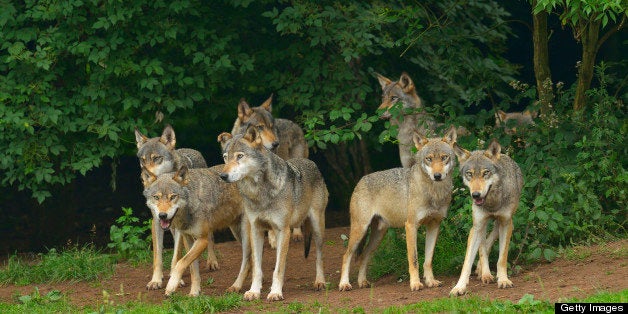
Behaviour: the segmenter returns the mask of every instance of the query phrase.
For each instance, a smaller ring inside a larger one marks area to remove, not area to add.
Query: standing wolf
[[[322,252],[325,223],[325,210],[328,200],[328,191],[322,176],[316,165],[310,159],[296,158],[285,161],[265,147],[259,129],[252,125],[244,134],[232,136],[226,132],[217,137],[222,141],[225,164],[221,177],[225,181],[235,183],[244,200],[244,211],[250,230],[253,266],[251,289],[244,294],[244,300],[259,299],[262,286],[262,257],[264,237],[264,230],[273,229],[277,237],[276,263],[274,268],[271,290],[266,298],[271,301],[283,299],[283,287],[291,227],[304,226],[304,254],[308,256],[312,235],[316,248],[316,278],[313,286],[318,290],[324,288],[325,282],[323,270]]]
[[[176,143],[176,136],[172,127],[168,124],[164,129],[160,137],[149,138],[144,135],[136,128],[135,133],[136,143],[138,151],[137,154],[141,167],[145,168],[150,172],[157,176],[165,173],[173,172],[184,165],[190,168],[206,168],[207,164],[200,152],[188,148],[175,149]],[[153,214],[153,222],[151,226],[152,235],[153,259],[153,275],[146,287],[150,290],[162,288],[163,273],[163,245],[164,231],[159,225],[159,219]],[[213,248],[214,244],[212,232],[209,237],[207,266],[212,270],[218,269],[218,262]],[[171,265],[171,270],[175,266],[180,250],[180,242],[175,230],[171,229],[174,238],[175,248]]]
[[[497,264],[497,280],[498,288],[508,288],[513,286],[507,275],[507,264],[508,250],[513,228],[512,218],[518,206],[523,184],[523,177],[519,166],[509,157],[501,152],[501,146],[494,138],[487,149],[470,152],[457,145],[453,148],[461,164],[460,169],[464,184],[468,187],[473,200],[472,209],[473,225],[469,234],[465,257],[459,281],[451,291],[450,295],[465,295],[473,262],[479,249],[480,255],[478,266],[478,276],[485,284],[493,281],[488,262],[488,254],[495,239],[499,236],[499,256]],[[486,238],[487,226],[489,219],[495,219],[495,224],[490,235]]]
[[[244,134],[249,126],[253,126],[258,128],[259,134],[265,147],[271,150],[284,160],[295,158],[308,158],[309,153],[307,144],[302,129],[296,124],[290,120],[278,118],[276,120],[272,115],[272,101],[273,95],[271,95],[263,104],[257,107],[252,107],[242,98],[238,105],[238,115],[230,134],[237,135]],[[299,225],[294,228],[292,235],[293,240],[298,241],[304,239]],[[272,247],[276,247],[275,235],[269,230],[269,241]]]
[[[347,250],[343,257],[342,271],[339,284],[339,290],[344,291],[352,289],[349,279],[350,265],[353,255],[362,243],[370,225],[371,231],[369,240],[360,257],[358,284],[360,288],[368,286],[366,272],[370,257],[381,241],[387,229],[391,227],[398,228],[405,226],[411,291],[420,290],[424,286],[420,281],[418,266],[417,239],[417,230],[420,225],[426,225],[424,274],[425,282],[428,287],[438,286],[442,283],[434,278],[432,270],[432,259],[441,221],[445,218],[450,205],[453,185],[451,176],[455,163],[453,147],[457,137],[455,128],[452,126],[443,138],[427,138],[418,133],[414,135],[413,142],[418,151],[414,156],[415,162],[411,168],[395,168],[366,175],[357,184],[352,195],[350,205],[351,231]]]
[[[390,124],[398,126],[398,133],[397,138],[399,142],[399,151],[402,167],[409,168],[413,165],[414,161],[413,156],[411,151],[413,146],[413,135],[415,131],[425,134],[434,130],[434,121],[423,112],[423,106],[421,98],[417,94],[415,86],[408,74],[403,72],[398,81],[393,81],[377,73],[377,78],[382,88],[382,103],[377,110],[385,110],[380,117],[382,119],[390,119]],[[392,116],[389,110],[398,102],[402,102],[402,114],[401,119]]]
[[[233,234],[242,244],[242,263],[238,277],[228,291],[239,291],[245,278],[249,268],[250,251],[249,238],[246,227],[241,226],[242,221],[243,204],[240,195],[235,187],[222,181],[218,175],[223,166],[216,166],[211,168],[189,169],[184,165],[175,173],[167,173],[157,176],[144,168],[141,176],[145,185],[144,195],[147,205],[158,219],[160,227],[164,229],[173,228],[182,236],[188,248],[187,254],[177,261],[171,271],[170,278],[165,290],[166,295],[172,294],[176,289],[186,268],[190,266],[191,280],[190,296],[198,296],[200,292],[200,275],[198,265],[198,258],[205,249],[208,243],[209,233],[223,229],[230,228]]]

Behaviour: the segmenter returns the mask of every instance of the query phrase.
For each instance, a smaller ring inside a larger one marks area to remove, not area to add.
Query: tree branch
[[[623,15],[621,21],[615,27],[611,29],[602,36],[598,41],[597,45],[596,50],[599,50],[605,41],[612,35],[622,29],[626,21],[626,15]]]

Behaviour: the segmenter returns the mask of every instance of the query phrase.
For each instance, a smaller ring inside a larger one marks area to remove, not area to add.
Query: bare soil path
[[[369,310],[413,303],[420,301],[447,297],[450,290],[456,283],[458,274],[436,277],[444,283],[441,287],[425,289],[412,293],[406,281],[400,282],[393,276],[384,277],[374,282],[372,288],[341,292],[337,290],[344,248],[340,235],[349,233],[348,226],[326,229],[324,252],[324,263],[326,278],[330,285],[327,291],[314,291],[312,287],[315,271],[315,255],[311,254],[308,259],[303,258],[303,243],[291,243],[284,292],[284,301],[272,303],[264,301],[247,304],[236,311],[274,310],[294,302],[299,302],[306,305],[320,304],[331,310],[340,308],[347,309],[359,307]],[[495,300],[509,300],[516,302],[526,294],[532,294],[537,299],[555,302],[566,298],[587,296],[601,291],[617,292],[628,288],[628,261],[626,254],[628,239],[606,244],[580,248],[577,258],[562,258],[550,263],[545,263],[528,266],[518,274],[510,277],[516,287],[509,289],[497,289],[496,283],[484,284],[472,277],[468,288],[469,294]],[[68,296],[72,303],[81,306],[90,304],[96,306],[103,302],[102,291],[106,290],[117,305],[138,299],[144,302],[159,303],[164,301],[163,290],[146,291],[146,284],[150,279],[151,265],[135,267],[123,263],[117,265],[114,276],[101,282],[90,282],[47,284],[24,286],[9,285],[0,287],[0,300],[4,302],[16,302],[16,295],[31,294],[36,285],[42,295],[51,290],[59,290]],[[205,295],[222,295],[236,277],[240,262],[240,246],[236,241],[217,243],[216,248],[219,253],[220,271],[209,271],[203,267],[201,272],[203,284],[201,293]],[[275,252],[266,247],[264,257],[264,284],[262,298],[266,297],[270,284]],[[190,287],[182,287],[177,292],[187,294]],[[352,267],[351,283],[355,283],[355,267]],[[245,288],[251,283],[249,278]],[[185,280],[190,280],[186,273]]]

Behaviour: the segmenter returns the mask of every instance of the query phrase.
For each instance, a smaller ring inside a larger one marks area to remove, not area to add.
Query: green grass
[[[117,305],[109,301],[108,294],[104,293],[99,306],[79,308],[69,303],[67,297],[57,291],[53,291],[45,295],[41,295],[36,287],[34,292],[28,295],[16,296],[17,304],[0,303],[0,313],[47,313],[58,312],[73,313],[77,312],[88,313],[208,313],[237,310],[242,306],[256,304],[243,302],[240,294],[231,293],[216,297],[208,296],[192,297],[177,295],[165,300],[160,304],[150,304],[139,302],[132,302]],[[380,309],[369,309],[368,312],[387,313],[416,313],[455,312],[492,313],[496,312],[517,313],[554,313],[554,304],[544,300],[538,300],[528,293],[517,302],[505,301],[493,301],[473,296],[458,298],[443,298],[427,301],[422,301],[404,306],[396,306]],[[275,307],[267,303],[261,310],[282,313],[302,312],[307,313],[365,313],[364,307],[332,309],[327,305],[317,301],[308,303],[294,302]],[[603,292],[584,298],[572,298],[560,301],[564,302],[620,303],[628,301],[628,289],[615,293]]]
[[[115,261],[110,255],[99,252],[91,244],[83,247],[76,247],[66,248],[62,253],[53,248],[47,254],[39,254],[36,261],[24,261],[14,254],[9,258],[7,263],[0,270],[0,284],[5,284],[26,285],[35,283],[45,283],[65,281],[93,281],[102,278],[106,278],[112,275],[114,271]]]

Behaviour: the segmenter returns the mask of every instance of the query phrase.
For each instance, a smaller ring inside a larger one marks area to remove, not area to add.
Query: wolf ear
[[[141,178],[144,188],[145,188],[152,184],[157,178],[157,176],[151,172],[146,168],[143,165],[141,168]]]
[[[170,125],[167,125],[164,129],[162,134],[160,138],[160,142],[164,144],[168,149],[173,150],[175,149],[176,143],[176,138],[175,133],[173,129]]]
[[[404,92],[409,93],[413,92],[415,90],[415,86],[412,80],[408,74],[404,72],[403,72],[399,80],[399,84],[402,88]]]
[[[446,133],[443,138],[443,141],[450,144],[451,145],[456,142],[457,138],[457,134],[456,127],[453,125],[452,124]]]
[[[382,90],[386,88],[385,87],[392,83],[393,82],[389,79],[385,77],[378,73],[375,73],[378,80],[382,88]]]
[[[221,149],[224,150],[226,145],[229,140],[233,138],[232,134],[231,134],[227,132],[222,132],[222,133],[218,135],[217,140],[220,144],[221,145]]]
[[[501,147],[497,139],[493,138],[487,149],[484,153],[485,156],[494,160],[499,160],[499,159],[501,155]]]
[[[245,100],[244,98],[241,98],[237,108],[238,110],[238,119],[242,122],[246,122],[247,119],[253,112],[249,105]]]
[[[183,165],[183,166],[179,168],[179,169],[174,175],[172,179],[176,182],[183,186],[187,185],[188,183],[188,177],[187,179],[188,170],[187,166]]]
[[[269,98],[259,107],[261,107],[268,111],[268,112],[272,112],[272,104],[273,94],[271,94]]]
[[[148,141],[148,138],[141,133],[138,129],[139,128],[135,127],[135,136],[137,148],[140,149],[142,145]]]
[[[498,110],[495,115],[496,118],[498,122],[504,122],[506,120],[507,114],[507,113],[502,110]]]
[[[467,160],[470,156],[470,152],[467,150],[458,145],[455,141],[453,144],[454,153],[455,153],[457,157],[459,162],[462,163]]]
[[[249,125],[247,129],[243,138],[248,141],[255,146],[259,145],[263,145],[261,135],[258,130],[257,126],[255,126]]]
[[[417,150],[420,150],[423,146],[429,142],[429,139],[419,132],[417,131],[415,131],[413,135],[413,141]]]

